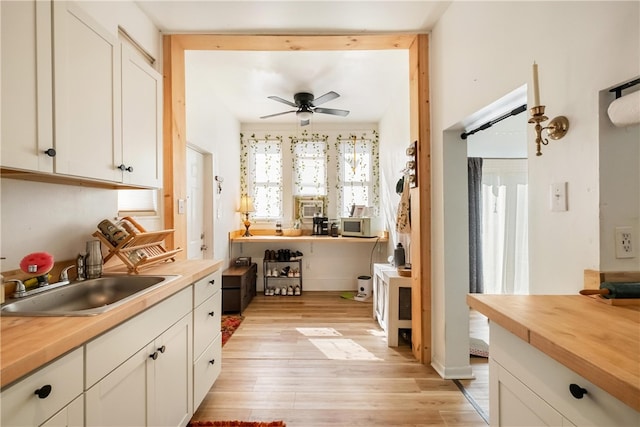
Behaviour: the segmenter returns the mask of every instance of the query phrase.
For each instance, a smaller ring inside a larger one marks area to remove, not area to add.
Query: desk
[[[373,307],[373,316],[377,321],[386,334],[389,347],[398,347],[398,339],[399,329],[409,329],[412,327],[411,322],[411,278],[401,276],[397,273],[397,269],[389,264],[374,264],[373,291],[374,298]],[[400,288],[408,289],[408,298],[400,298]]]

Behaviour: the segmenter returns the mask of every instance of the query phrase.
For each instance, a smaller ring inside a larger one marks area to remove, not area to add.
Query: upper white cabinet
[[[160,74],[154,69],[136,52],[126,44],[121,43],[121,61],[122,74],[121,87],[122,147],[119,158],[122,171],[122,178],[123,183],[154,187],[161,187],[162,171],[161,121],[162,93],[162,80]]]
[[[69,2],[53,2],[53,30],[55,133],[56,150],[55,173],[113,181],[118,181],[122,174],[117,168],[117,148],[121,143],[119,114],[120,110],[119,80],[120,58],[117,38],[102,28],[81,10],[77,4]]]
[[[162,98],[160,74],[128,45],[98,23],[82,9],[82,3],[59,1],[27,1],[23,2],[2,2],[2,167],[47,173],[111,183],[145,187],[161,187],[162,156],[161,137]]]
[[[51,6],[49,2],[33,1],[0,1],[1,29],[1,113],[0,119],[1,139],[1,166],[31,171],[53,172],[53,158],[44,152],[53,148],[52,76],[51,35]]]

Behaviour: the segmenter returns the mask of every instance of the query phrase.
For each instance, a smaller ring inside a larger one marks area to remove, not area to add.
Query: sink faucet
[[[26,296],[26,288],[22,281],[18,279],[8,279],[10,280],[5,280],[4,283],[12,282],[16,282],[16,286],[15,291],[13,295],[14,298],[18,298]]]

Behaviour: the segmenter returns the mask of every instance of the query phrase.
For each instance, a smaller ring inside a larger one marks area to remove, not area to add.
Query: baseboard
[[[437,360],[432,360],[431,366],[435,369],[438,374],[444,379],[450,380],[457,379],[475,379],[475,375],[473,373],[472,368],[470,364],[463,366],[452,367],[450,366],[446,367]]]

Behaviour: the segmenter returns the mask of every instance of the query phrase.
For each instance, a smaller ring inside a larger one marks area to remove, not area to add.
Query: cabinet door
[[[0,394],[1,410],[0,426],[29,426],[40,425],[83,393],[83,348],[78,348],[6,388]],[[40,391],[37,395],[34,391]]]
[[[40,426],[43,427],[57,427],[61,426],[68,427],[79,427],[84,426],[84,397],[80,396]]]
[[[120,59],[117,38],[102,28],[81,10],[77,3],[57,1],[53,3],[53,34],[55,113],[56,173],[113,181],[120,181],[121,171],[116,168],[120,163],[121,149],[119,82]]]
[[[192,386],[193,376],[192,341],[192,326],[191,315],[187,315],[164,333],[156,340],[154,352],[158,357],[154,359],[150,358],[147,367],[147,375],[149,379],[148,426],[185,426],[192,416]]]
[[[1,124],[1,166],[25,170],[48,172],[53,172],[53,158],[45,154],[45,150],[53,147],[51,27],[51,4],[47,1],[0,1],[1,29],[1,61]]]
[[[122,163],[125,169],[122,176],[123,182],[130,184],[153,187],[160,187],[162,174],[161,117],[162,100],[161,96],[162,80],[159,73],[155,70],[127,45],[121,43],[121,64],[122,68],[121,87],[122,117]]]
[[[150,359],[149,355],[156,351],[153,343],[146,346],[104,378],[85,392],[86,404],[86,418],[87,426],[142,426],[147,425],[147,364]]]
[[[222,291],[218,291],[211,297],[202,304],[194,309],[193,314],[193,323],[194,331],[193,338],[194,358],[198,358],[203,351],[211,342],[216,335],[220,333],[221,316],[222,306]]]
[[[497,363],[492,363],[490,367],[490,378],[492,397],[490,412],[492,426],[569,426],[573,425],[549,404]]]
[[[218,333],[214,339],[210,344],[197,359],[194,363],[194,378],[193,382],[194,386],[194,413],[221,373],[222,359],[222,334]]]

